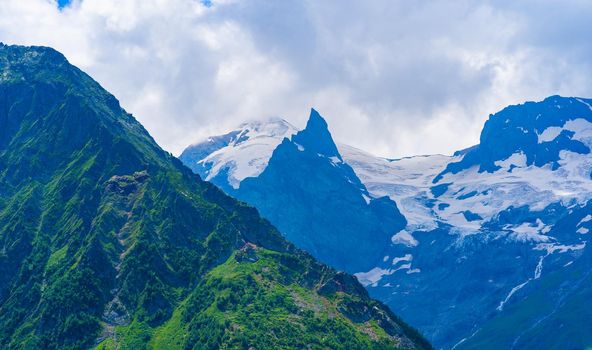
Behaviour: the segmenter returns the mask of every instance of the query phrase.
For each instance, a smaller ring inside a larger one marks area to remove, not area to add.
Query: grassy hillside
[[[241,349],[311,348],[358,349],[430,348],[429,344],[382,305],[370,299],[354,278],[330,269],[284,240],[278,232],[253,209],[230,198],[211,185],[200,180],[171,155],[160,149],[140,124],[120,107],[118,101],[84,73],[69,64],[62,55],[49,48],[0,45],[0,348],[5,349]]]

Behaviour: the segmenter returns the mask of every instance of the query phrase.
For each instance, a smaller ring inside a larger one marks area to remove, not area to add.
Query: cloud
[[[380,155],[395,157],[422,153],[448,153],[477,143],[480,129],[488,115],[509,104],[541,99],[552,94],[592,96],[592,74],[591,7],[584,1],[442,1],[295,1],[213,0],[210,7],[196,0],[75,0],[61,11],[52,0],[7,0],[0,2],[0,40],[8,43],[51,46],[63,52],[71,62],[84,69],[121,100],[123,106],[140,120],[163,147],[176,154],[189,144],[209,135],[224,132],[247,119],[281,116],[300,126],[304,125],[310,107],[314,106],[326,117],[336,139]]]

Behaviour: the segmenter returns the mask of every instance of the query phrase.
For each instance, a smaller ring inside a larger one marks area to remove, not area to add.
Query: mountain
[[[325,262],[340,269],[350,271],[360,271],[374,266],[386,250],[393,234],[405,227],[405,220],[399,212],[395,203],[386,197],[372,198],[351,167],[344,162],[332,138],[325,120],[313,109],[305,129],[289,136],[295,129],[284,121],[275,121],[269,129],[275,132],[264,139],[255,130],[262,130],[260,124],[244,124],[241,129],[226,135],[209,139],[218,140],[233,135],[227,145],[200,159],[194,156],[205,153],[206,147],[215,142],[207,142],[190,147],[179,158],[197,173],[219,186],[235,197],[256,206],[263,216],[271,221],[289,240]],[[252,149],[256,145],[265,152],[256,156],[253,161],[245,161],[245,149]],[[287,136],[274,149],[268,146],[277,144],[268,140],[278,140],[277,135]],[[237,174],[250,174],[237,183]],[[289,132],[275,133],[276,129]],[[255,167],[258,171],[251,171]]]
[[[539,167],[550,166],[552,171],[558,169],[562,158],[560,152],[567,152],[584,155],[590,153],[590,149],[587,144],[580,139],[588,126],[590,119],[590,100],[574,98],[566,99],[559,96],[552,96],[539,103],[530,102],[522,105],[508,107],[496,114],[491,116],[484,126],[480,139],[480,144],[466,151],[461,160],[449,164],[443,173],[434,179],[437,183],[446,172],[454,174],[478,165],[479,172],[494,172],[503,166],[497,162],[507,160],[512,156],[521,157],[520,161],[526,166],[532,165]]]
[[[289,137],[298,132],[296,128],[284,120],[277,118],[271,118],[266,120],[242,124],[239,128],[224,135],[211,137],[204,141],[190,146],[185,150],[180,158],[187,160],[187,163],[194,172],[200,174],[204,179],[215,183],[228,192],[238,188],[240,183],[247,177],[256,177],[266,168],[274,150],[282,141],[285,137]]]
[[[438,349],[539,349],[581,349],[592,345],[592,336],[587,325],[592,321],[592,309],[585,302],[592,292],[589,287],[591,264],[588,238],[592,223],[592,161],[590,157],[592,142],[592,100],[551,96],[543,101],[511,106],[489,117],[483,129],[479,144],[450,156],[430,155],[391,159],[381,158],[347,145],[337,144],[339,160],[353,170],[360,195],[369,197],[369,201],[390,199],[404,218],[404,226],[394,226],[381,252],[377,249],[372,252],[341,246],[342,236],[334,230],[332,240],[345,256],[368,261],[370,266],[356,270],[359,266],[340,266],[357,277],[373,296],[384,302],[428,337]],[[348,179],[343,174],[318,172],[315,167],[309,167],[306,176],[296,170],[298,181],[286,176],[280,195],[268,189],[267,195],[283,198],[296,194],[301,198],[315,198],[314,185],[305,181],[316,182],[318,187]],[[247,183],[263,182],[261,174],[241,181],[237,188],[243,199],[259,208],[262,204],[243,192],[259,193]],[[267,166],[279,161],[288,169],[297,169],[304,165],[276,157],[274,152]],[[363,228],[348,234],[367,239],[369,231]],[[320,260],[328,259],[321,251],[310,250]],[[378,222],[393,218],[391,211],[378,218]],[[187,165],[200,160],[181,158]],[[323,201],[326,206],[334,206],[333,201]],[[214,182],[227,181],[223,175]],[[335,221],[326,224],[331,227],[339,224]],[[299,217],[306,224],[308,217]]]
[[[385,302],[425,333],[437,347],[463,349],[513,348],[520,349],[553,348],[584,348],[592,343],[585,321],[592,321],[591,309],[581,302],[567,286],[585,285],[586,275],[575,272],[591,266],[587,254],[589,201],[592,197],[591,162],[586,150],[592,143],[592,116],[588,100],[553,96],[541,102],[509,107],[490,117],[482,133],[483,144],[458,152],[452,157],[434,155],[391,160],[378,158],[343,147],[344,160],[352,166],[373,195],[387,195],[396,202],[409,223],[406,229],[415,245],[395,244],[389,254],[389,261],[357,276],[374,296]],[[556,317],[566,303],[573,303],[581,311]],[[533,121],[548,120],[537,128]],[[425,309],[428,296],[434,301]],[[518,135],[525,135],[518,141],[510,141]],[[585,296],[588,287],[577,290]],[[426,313],[413,312],[417,306]],[[501,152],[505,144],[511,151]],[[520,335],[517,329],[530,330]],[[409,269],[397,270],[409,263]],[[491,124],[501,128],[493,131]]]
[[[288,242],[252,208],[233,199],[201,179],[170,154],[160,149],[143,127],[121,108],[117,100],[83,72],[68,63],[60,53],[46,47],[0,46],[0,349],[322,349],[428,349],[430,345],[382,304],[371,299],[355,278],[323,265]]]

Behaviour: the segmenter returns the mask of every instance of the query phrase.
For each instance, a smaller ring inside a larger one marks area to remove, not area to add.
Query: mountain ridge
[[[403,158],[396,160],[377,157],[358,149],[340,143],[337,148],[343,162],[353,169],[354,175],[362,186],[357,195],[368,195],[369,199],[386,198],[395,203],[406,224],[389,231],[391,236],[380,253],[378,249],[371,253],[360,249],[353,254],[371,263],[357,270],[351,265],[342,267],[356,275],[373,296],[385,302],[428,336],[437,348],[511,348],[513,343],[559,348],[565,343],[585,347],[592,343],[581,326],[563,332],[573,335],[574,343],[567,342],[568,334],[553,342],[542,329],[561,319],[573,325],[575,319],[592,320],[587,312],[561,318],[548,314],[548,303],[554,302],[559,310],[573,310],[575,304],[586,310],[581,302],[564,306],[563,296],[568,293],[557,281],[577,281],[571,276],[588,263],[588,234],[592,224],[589,200],[592,196],[589,150],[592,146],[592,110],[587,99],[552,96],[542,101],[511,106],[491,116],[482,133],[483,144],[455,152],[452,156],[436,155]],[[325,173],[292,158],[270,158],[268,167],[286,167],[280,198],[297,194],[303,198],[317,198],[318,185],[348,180],[348,176],[340,173]],[[267,195],[274,197],[272,182],[258,176],[239,184],[239,192],[244,183],[252,183],[242,191],[256,193],[265,187]],[[527,322],[538,323],[529,332],[529,338],[512,339],[512,327],[502,327],[513,322],[526,326]],[[324,212],[339,211],[331,200],[325,200]],[[266,206],[243,193],[243,198],[260,209]],[[305,248],[321,259],[331,258],[322,252]],[[369,230],[365,228],[350,234],[365,237]],[[287,173],[300,168],[308,169],[297,176]],[[545,297],[535,293],[537,286],[544,286]],[[340,243],[341,237],[327,237],[327,242]],[[302,216],[298,220],[306,224],[312,216]],[[222,176],[214,180],[220,184],[227,180]],[[339,225],[339,221],[331,221],[327,227]],[[342,249],[342,255],[352,255],[351,251]],[[589,289],[583,288],[579,295],[587,295]],[[504,335],[496,340],[495,332]],[[270,211],[261,210],[264,217]],[[277,201],[279,207],[286,201]]]
[[[542,133],[549,128],[562,127],[569,121],[572,116],[580,116],[588,121],[592,120],[590,103],[584,99],[575,97],[567,98],[556,95],[547,98],[539,103],[529,102],[519,105],[509,106],[489,118],[485,124],[481,135],[479,144],[468,149],[462,161],[458,163],[451,163],[441,175],[450,172],[454,173],[475,165],[479,165],[479,171],[492,172],[500,168],[493,162],[502,160],[519,151],[523,151],[526,156],[526,164],[541,167],[550,163],[553,169],[558,168],[559,151],[566,150],[583,154],[590,154],[590,148],[581,142],[571,139],[574,133],[564,129],[557,135],[548,140],[541,140]],[[514,117],[517,112],[527,117],[518,119]],[[496,143],[497,138],[504,139],[503,143]],[[434,178],[434,183],[438,182],[441,176]]]
[[[371,198],[351,167],[344,163],[340,155],[324,120],[316,111],[312,108],[310,121],[305,129],[293,135],[291,139],[285,138],[274,151],[266,168],[258,177],[246,178],[233,194],[240,199],[257,206],[264,216],[277,225],[287,238],[300,247],[318,256],[324,256],[324,261],[339,269],[350,270],[355,266],[362,267],[368,266],[370,262],[352,254],[360,250],[380,252],[391,236],[405,225],[404,218],[400,215],[395,203],[385,198]],[[341,239],[337,242],[330,239],[332,227],[338,227]],[[289,191],[293,183],[300,183],[297,187],[308,189],[294,194]],[[340,178],[335,182],[323,182],[323,178]],[[369,233],[365,235],[358,234],[364,230]],[[391,215],[385,216],[386,211]]]
[[[0,54],[0,118],[0,282],[0,347],[8,349],[140,349],[161,348],[180,349],[325,347],[348,348],[430,348],[429,343],[380,303],[372,300],[352,276],[335,271],[288,243],[255,209],[233,199],[194,174],[178,160],[160,148],[141,125],[120,107],[116,99],[52,48],[1,45]]]

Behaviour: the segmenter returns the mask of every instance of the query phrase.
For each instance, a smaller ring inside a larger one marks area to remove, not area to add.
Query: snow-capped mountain
[[[260,172],[237,182],[229,175],[233,168],[222,164],[212,181],[255,206],[273,223],[278,211],[285,217],[294,212],[294,202],[301,202],[290,224],[299,229],[289,233],[280,226],[288,238],[318,257],[356,274],[372,295],[382,300],[425,334],[439,348],[473,349],[526,348],[584,348],[592,343],[592,309],[586,301],[592,297],[592,253],[587,245],[592,225],[592,156],[592,100],[552,96],[542,101],[507,107],[489,118],[484,127],[479,145],[457,152],[452,156],[432,155],[390,159],[380,158],[347,145],[324,148],[322,153],[298,140],[298,134],[283,140],[268,159],[259,163]],[[374,201],[393,203],[394,210],[376,210],[352,230],[344,232],[350,224],[343,221],[344,217],[359,216],[359,206],[349,198],[362,198],[370,207]],[[286,146],[321,159],[332,167],[353,170],[325,172],[317,163],[297,157],[284,155]],[[183,161],[204,177],[210,175],[194,166],[211,156],[204,147],[198,147],[203,157],[182,156]],[[323,232],[323,245],[333,247],[331,252],[315,249],[303,242],[310,238],[317,239],[310,225]],[[403,216],[392,224],[382,227],[382,235],[370,234],[377,229],[365,223],[388,220],[399,213]],[[335,144],[320,133],[308,133],[307,143]],[[361,243],[381,236],[384,250]],[[348,183],[349,195],[341,197],[344,188],[329,184]],[[355,263],[345,264],[334,256],[352,257]],[[223,152],[233,160],[233,148]],[[339,244],[346,238],[354,244]]]
[[[537,136],[539,149],[527,154],[520,149],[493,162],[494,167],[483,171],[476,164],[454,173],[449,170],[466,163],[465,159],[470,153],[459,152],[453,157],[438,155],[410,157],[396,160],[378,158],[349,146],[339,146],[344,159],[352,167],[373,196],[387,196],[396,201],[408,221],[408,230],[435,228],[439,222],[452,225],[459,234],[473,234],[494,216],[510,206],[519,207],[528,206],[531,210],[541,210],[553,203],[560,202],[566,205],[577,203],[582,204],[592,197],[592,183],[591,179],[592,159],[589,154],[592,143],[592,123],[584,118],[577,118],[565,122],[561,127],[550,126]],[[528,160],[528,154],[540,154],[549,150],[548,144],[557,145],[565,135],[573,133],[565,147],[553,150],[558,154],[555,160],[537,165]],[[541,222],[539,227],[508,227],[517,233],[515,238],[523,240],[547,240],[535,234],[547,227]],[[569,150],[569,144],[578,144],[578,150]],[[499,135],[502,140],[506,135]]]
[[[372,268],[387,250],[392,233],[401,230],[406,224],[395,203],[386,197],[376,196],[372,198],[351,167],[344,162],[332,138],[325,120],[313,109],[306,128],[278,142],[278,135],[286,135],[294,130],[287,122],[275,119],[273,127],[266,128],[259,124],[247,124],[227,135],[211,138],[211,140],[226,140],[215,147],[211,147],[212,153],[205,156],[203,149],[217,142],[209,141],[193,146],[181,155],[181,160],[196,172],[213,182],[235,197],[252,204],[291,241],[326,262],[338,268],[349,271]],[[252,130],[267,130],[273,132],[265,136]],[[254,146],[262,150],[262,155],[251,151]],[[271,144],[277,145],[272,155],[269,148]],[[253,155],[250,161],[245,155]],[[248,172],[251,176],[243,178]]]
[[[211,181],[218,176],[224,176],[224,187],[228,185],[235,189],[239,187],[240,182],[246,178],[258,176],[266,167],[273,152],[285,137],[289,137],[299,131],[293,126],[281,118],[271,118],[260,121],[254,121],[240,125],[237,129],[223,135],[210,137],[206,140],[190,146],[184,151],[180,158],[186,162],[193,171],[201,175],[206,181]]]

